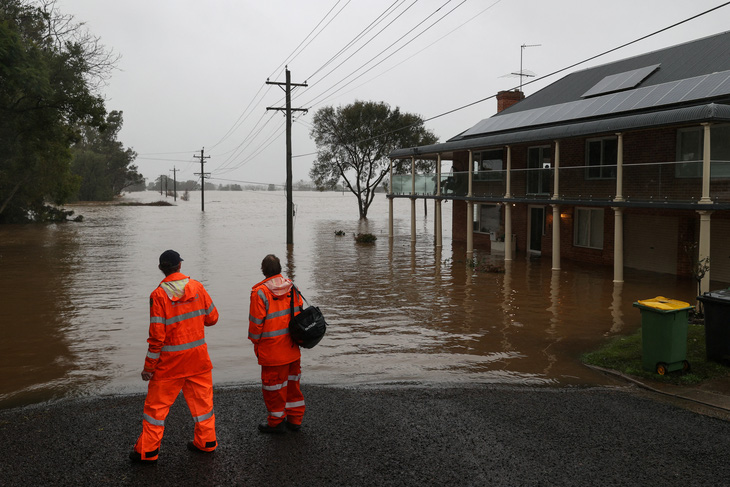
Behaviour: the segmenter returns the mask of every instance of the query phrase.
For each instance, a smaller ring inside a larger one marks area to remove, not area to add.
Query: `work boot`
[[[301,427],[301,424],[298,424],[292,423],[287,420],[288,421],[285,421],[287,429],[291,431],[296,432],[300,431]]]
[[[157,459],[151,460],[143,460],[140,453],[139,453],[134,450],[132,450],[129,455],[130,460],[134,463],[145,465],[153,465],[157,463]]]
[[[286,432],[286,425],[284,420],[275,426],[270,426],[267,421],[258,425],[259,432],[266,433],[281,434]]]
[[[199,448],[195,445],[193,441],[191,441],[187,443],[187,449],[193,452],[199,453],[203,453],[207,454],[216,452],[214,451],[216,450],[206,451],[208,450],[203,450]],[[210,442],[213,443],[211,446],[215,446],[215,442]]]

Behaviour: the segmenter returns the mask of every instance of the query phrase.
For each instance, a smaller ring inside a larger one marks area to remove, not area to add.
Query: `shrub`
[[[376,236],[370,233],[358,233],[355,237],[355,241],[358,243],[373,243],[377,240]]]

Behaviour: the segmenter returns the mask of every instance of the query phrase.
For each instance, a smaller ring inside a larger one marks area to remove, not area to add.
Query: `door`
[[[530,147],[528,151],[527,194],[534,195],[546,195],[550,193],[551,167],[551,155],[550,146],[542,146],[538,147]]]
[[[530,217],[529,228],[530,232],[529,239],[529,244],[528,248],[531,253],[541,253],[542,245],[542,238],[544,234],[545,224],[545,207],[534,207],[530,207]]]

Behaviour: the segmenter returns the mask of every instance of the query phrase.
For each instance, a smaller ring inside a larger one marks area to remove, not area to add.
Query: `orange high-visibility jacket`
[[[254,349],[260,365],[272,366],[288,364],[300,359],[301,355],[298,345],[292,341],[289,332],[292,282],[278,274],[255,285],[252,290],[250,298],[249,331],[248,337],[254,343]],[[295,293],[294,302],[294,315],[302,311],[302,299],[299,293]]]
[[[205,341],[204,326],[213,326],[218,320],[219,314],[209,295],[201,283],[180,273],[173,273],[165,278],[150,296],[150,322],[147,354],[144,367],[145,372],[154,372],[152,380],[171,379],[192,376],[210,371],[212,366]]]

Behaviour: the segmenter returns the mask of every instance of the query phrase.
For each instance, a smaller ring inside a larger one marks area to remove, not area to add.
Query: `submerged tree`
[[[117,140],[117,136],[122,127],[123,122],[122,111],[113,111],[107,115],[105,124],[101,128],[86,126],[81,129],[81,139],[73,148],[73,155],[72,172],[81,177],[80,189],[77,198],[84,201],[98,201],[109,200],[118,195],[127,187],[144,183],[144,177],[137,172],[137,167],[133,163],[137,155],[131,148],[124,149],[123,144]]]
[[[325,107],[315,113],[311,134],[315,141],[318,153],[310,173],[311,178],[319,190],[335,188],[341,179],[349,190],[357,196],[360,218],[365,219],[378,187],[389,172],[389,153],[398,148],[410,147],[435,143],[438,138],[423,126],[423,120],[417,114],[401,113],[397,107],[393,110],[385,103],[356,101],[352,104],[339,108]]]
[[[111,71],[115,61],[94,36],[90,36],[81,24],[73,23],[73,17],[58,13],[54,1],[0,0],[0,222],[21,221],[43,214],[46,201],[61,205],[77,192],[81,180],[70,172],[71,155],[70,146],[78,137],[77,126],[100,126],[104,121],[105,110],[103,100],[96,92]]]

